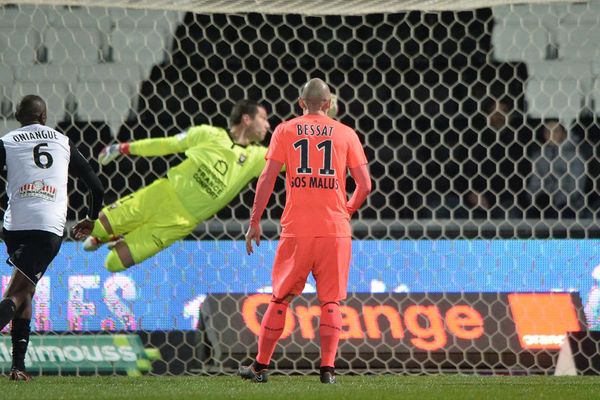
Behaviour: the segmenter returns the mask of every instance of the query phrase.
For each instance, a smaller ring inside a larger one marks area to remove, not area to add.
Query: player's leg
[[[117,240],[120,236],[125,234],[134,230],[146,222],[148,217],[152,217],[152,213],[147,212],[147,210],[157,210],[152,205],[159,203],[161,198],[164,197],[163,190],[164,185],[168,184],[165,179],[158,179],[150,185],[128,195],[103,208],[100,213],[98,218],[95,223],[91,235],[84,241],[83,248],[87,251],[96,251],[102,244]]]
[[[0,303],[0,330],[4,328],[14,317],[18,309],[22,302],[22,294],[31,282],[27,278],[25,274],[18,268],[14,268],[11,279]],[[24,248],[27,232],[18,232],[3,230],[4,234],[4,239],[9,257],[7,262],[10,266],[15,267],[15,262],[22,262],[22,256],[26,253]]]
[[[30,328],[30,324],[32,312],[32,300],[35,290],[35,285],[19,270],[15,268],[8,287],[5,293],[2,303],[9,302],[14,305],[14,309],[9,313],[2,312],[1,318],[2,328],[12,319],[11,335],[12,347],[12,366],[8,379],[18,381],[29,381],[31,377],[26,371],[25,364],[25,356],[29,342]]]
[[[0,303],[0,330],[2,330],[17,314],[21,312],[24,306],[27,307],[28,298],[33,295],[34,289],[33,283],[21,272],[15,268],[8,286]]]
[[[256,366],[260,369],[267,369],[269,365],[275,346],[281,335],[285,326],[287,310],[289,306],[289,302],[293,299],[293,295],[289,295],[284,298],[278,298],[273,296],[261,322],[261,327],[259,332],[258,349],[258,353],[256,359]]]
[[[348,276],[351,253],[351,238],[318,238],[315,243],[315,252],[318,256],[313,272],[317,285],[317,292],[321,307],[321,313],[319,330],[321,342],[321,363],[320,374],[322,383],[335,383],[335,359],[338,347],[342,321],[339,302],[346,298]]]
[[[29,341],[32,312],[32,301],[37,283],[59,251],[62,241],[60,236],[48,232],[38,231],[23,231],[21,232],[6,232],[7,246],[9,250],[9,262],[14,268],[14,272],[4,297],[4,301],[12,302],[15,306],[12,315],[12,327],[11,332],[13,356],[12,367],[9,379],[14,380],[29,380],[30,376],[25,372],[25,357]],[[7,317],[3,315],[1,323]]]
[[[107,217],[104,209],[100,211],[97,221],[95,221],[93,229],[90,235],[84,240],[83,245],[83,249],[86,251],[95,251],[105,243],[118,240],[118,236],[114,235],[112,227]]]
[[[135,264],[131,251],[125,239],[115,241],[115,244],[112,248],[105,260],[105,268],[110,272],[120,272],[125,270]]]
[[[124,236],[121,240],[117,241],[115,245],[111,250],[105,260],[105,266],[108,271],[113,272],[118,272],[123,271],[132,266],[140,263],[168,247],[175,242],[184,238],[191,233],[197,224],[189,219],[187,216],[183,216],[175,211],[171,210],[162,213],[158,216],[158,220],[139,227]]]
[[[242,378],[262,383],[267,381],[268,367],[276,345],[284,329],[287,311],[290,301],[303,290],[311,265],[311,259],[310,244],[305,242],[311,239],[303,239],[304,243],[295,238],[281,238],[277,249],[272,272],[273,288],[273,296],[261,322],[258,343],[258,354],[252,365],[245,367],[240,367],[239,373]]]
[[[273,296],[263,317],[259,333],[258,346],[258,355],[250,366],[241,366],[239,369],[239,374],[242,379],[249,380],[258,383],[266,383],[268,379],[268,370],[271,358],[275,347],[284,329],[287,311],[288,307],[293,295],[289,295],[282,299]]]
[[[297,295],[301,294],[312,265],[312,256],[310,250],[310,238],[295,238],[285,237],[280,239],[276,253],[272,273],[273,297],[261,322],[258,344],[258,353],[256,359],[257,366],[266,368],[269,364],[275,347],[284,329],[287,309],[292,298]]]

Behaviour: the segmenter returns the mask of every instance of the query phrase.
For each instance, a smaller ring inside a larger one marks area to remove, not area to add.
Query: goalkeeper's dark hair
[[[229,117],[230,127],[241,123],[243,115],[247,114],[253,119],[258,112],[259,104],[253,101],[249,100],[241,100],[236,102]]]

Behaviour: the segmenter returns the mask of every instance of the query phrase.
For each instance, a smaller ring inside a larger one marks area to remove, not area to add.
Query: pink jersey
[[[348,168],[354,168],[367,163],[363,148],[355,131],[349,127],[326,116],[309,114],[279,124],[275,130],[267,153],[266,158],[284,163],[286,168],[286,200],[285,209],[281,219],[282,229],[282,237],[346,237],[351,235],[347,207],[346,178]]]

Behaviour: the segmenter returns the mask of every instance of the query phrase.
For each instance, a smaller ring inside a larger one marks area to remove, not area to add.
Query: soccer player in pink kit
[[[327,116],[331,103],[331,94],[328,85],[320,79],[312,79],[303,86],[299,103],[304,115],[282,123],[275,129],[266,157],[267,163],[259,179],[249,228],[246,237],[247,254],[253,253],[252,240],[259,246],[261,233],[260,220],[273,189],[276,178],[284,165],[286,170],[286,205],[281,219],[282,231],[274,262],[272,274],[273,297],[262,320],[258,345],[258,354],[252,365],[240,368],[240,377],[256,382],[266,382],[268,378],[268,367],[276,344],[283,330],[289,303],[294,296],[301,294],[309,273],[313,274],[321,307],[320,327],[321,351],[320,380],[324,383],[335,383],[334,361],[337,351],[341,326],[340,301],[346,298],[351,249],[350,217],[364,202],[371,189],[371,183],[365,154],[356,132],[349,127]],[[356,190],[348,202],[346,191],[346,176],[348,169],[356,184]]]

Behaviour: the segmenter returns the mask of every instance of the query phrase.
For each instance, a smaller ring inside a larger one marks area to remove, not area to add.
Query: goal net
[[[355,239],[340,353],[340,371],[432,372],[473,371],[551,373],[567,331],[600,328],[600,261],[597,216],[600,200],[597,189],[600,92],[600,3],[593,1],[563,2],[455,1],[107,1],[88,1],[0,2],[0,124],[3,134],[18,126],[14,118],[14,105],[24,94],[37,93],[49,103],[48,123],[68,135],[101,175],[108,204],[151,183],[186,157],[182,154],[154,158],[126,157],[101,168],[95,158],[106,144],[174,135],[203,122],[226,128],[233,103],[244,97],[267,106],[271,126],[298,114],[298,89],[310,77],[324,78],[338,96],[338,119],[356,129],[365,147],[374,186],[367,203],[352,220]],[[262,221],[268,241],[253,256],[246,256],[242,240],[254,194],[253,183],[212,219],[201,221],[192,235],[123,274],[109,274],[102,265],[108,249],[85,254],[79,244],[69,239],[37,288],[33,329],[42,333],[59,333],[138,332],[146,346],[159,348],[161,358],[145,368],[155,373],[222,373],[251,358],[256,350],[256,329],[270,291],[270,269],[277,243],[279,221],[285,199],[283,179],[278,179],[272,200]],[[284,371],[311,372],[318,363],[317,303],[312,277],[302,298],[292,303],[288,331],[275,353],[274,363]],[[80,345],[38,367],[41,372],[61,371],[60,361],[94,358],[93,348]],[[85,189],[70,181],[69,221],[85,216]],[[7,362],[8,341],[0,343],[0,368]],[[3,291],[12,273],[8,267],[1,271]],[[114,350],[124,360],[125,350]]]

